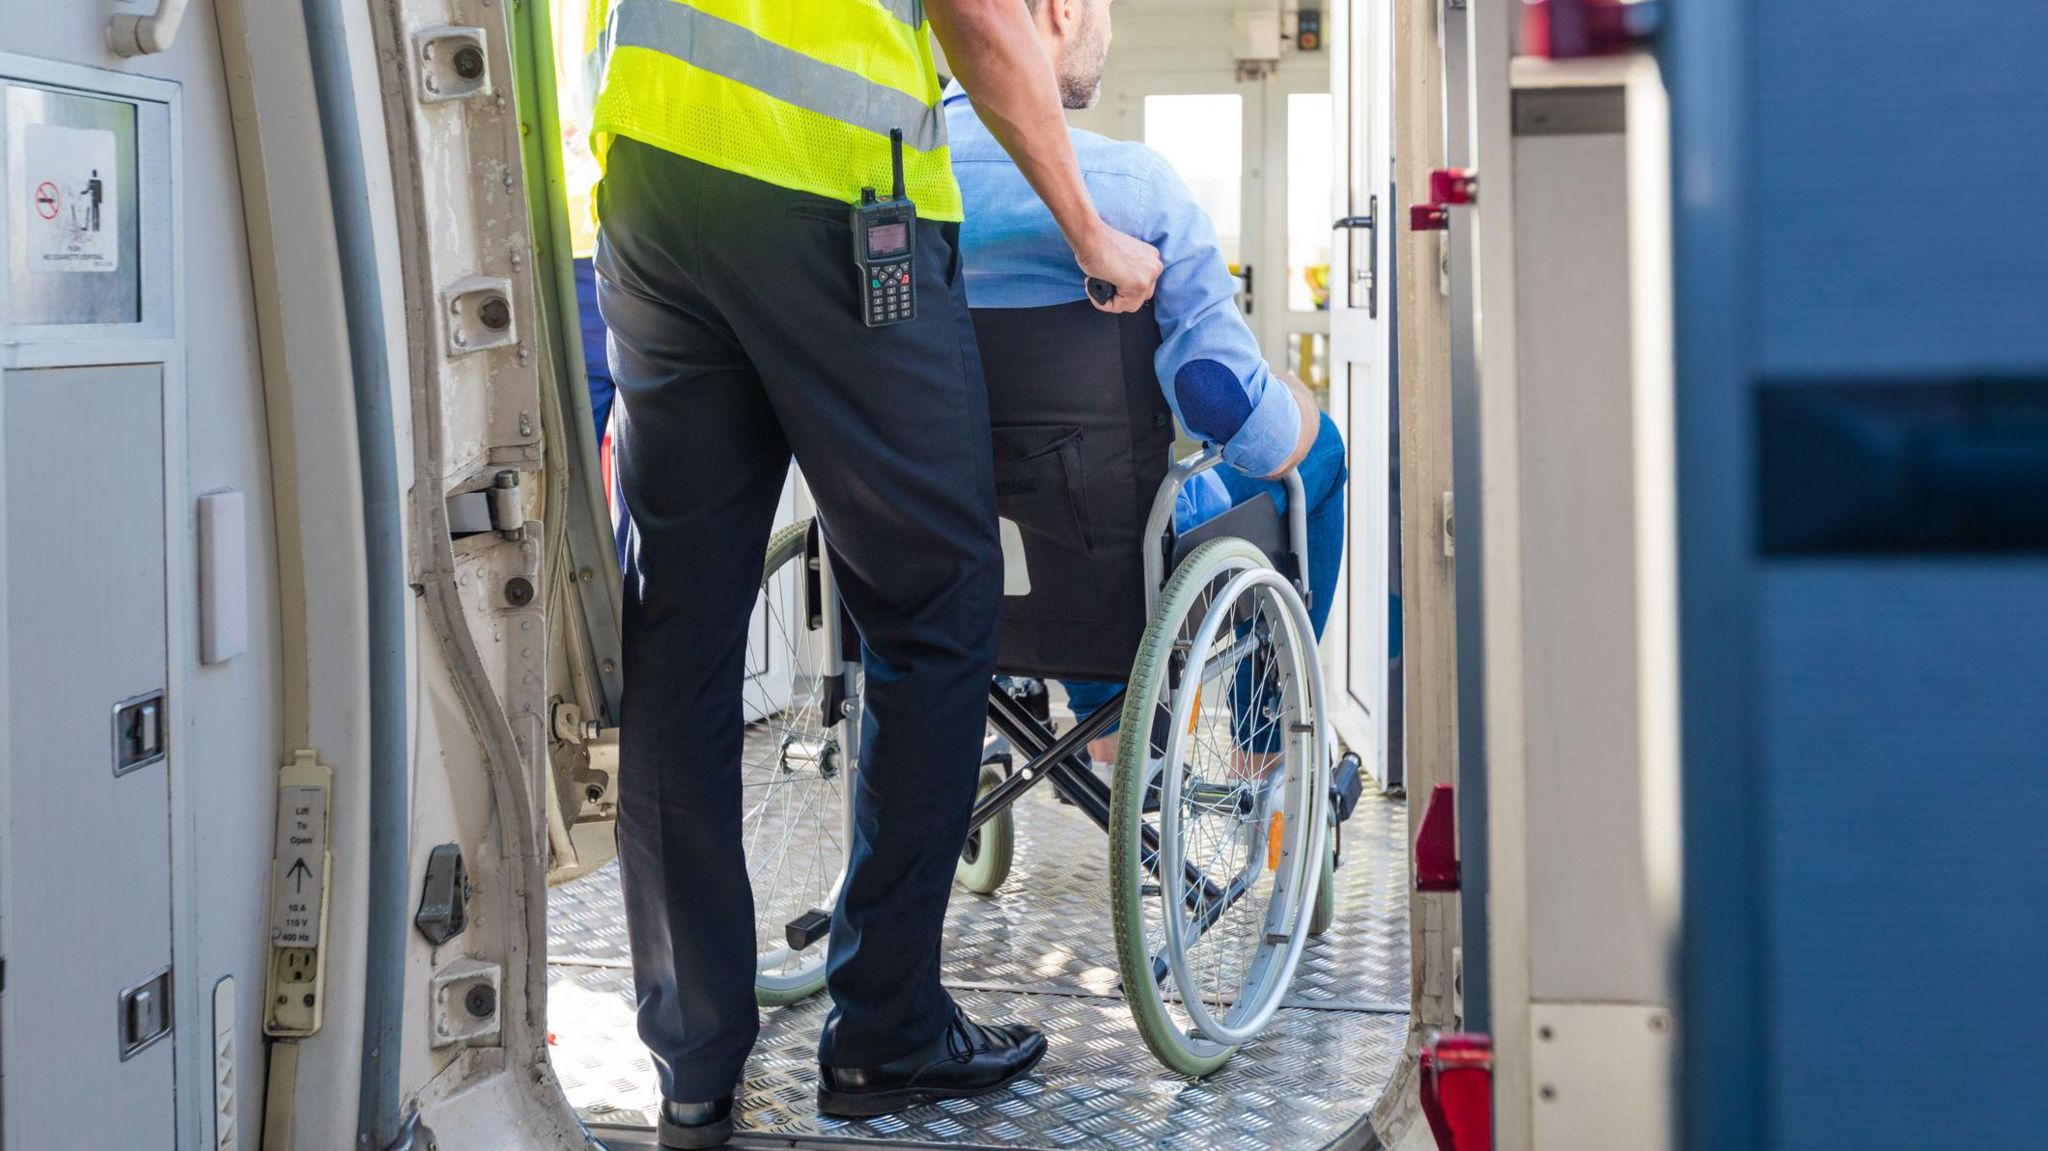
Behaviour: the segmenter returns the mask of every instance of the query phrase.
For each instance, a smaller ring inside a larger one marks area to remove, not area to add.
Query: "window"
[[[1242,97],[1235,94],[1194,94],[1145,96],[1143,142],[1168,160],[1214,223],[1225,260],[1235,270],[1241,266],[1242,251],[1243,127]]]
[[[1329,308],[1329,276],[1332,238],[1332,99],[1328,93],[1290,93],[1287,98],[1287,250],[1288,266],[1287,307],[1291,312],[1324,311]]]

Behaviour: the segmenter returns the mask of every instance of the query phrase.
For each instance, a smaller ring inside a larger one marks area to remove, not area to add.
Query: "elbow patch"
[[[1233,438],[1251,416],[1252,406],[1241,381],[1228,368],[1211,359],[1195,359],[1183,365],[1176,374],[1174,382],[1175,396],[1188,431],[1208,441],[1221,444]]]

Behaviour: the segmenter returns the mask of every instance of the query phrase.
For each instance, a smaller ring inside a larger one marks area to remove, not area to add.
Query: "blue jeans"
[[[1317,638],[1322,637],[1336,592],[1345,539],[1345,489],[1348,476],[1345,446],[1335,423],[1326,413],[1321,415],[1317,439],[1298,469],[1308,501],[1307,520],[1308,611]],[[1219,472],[1235,506],[1262,495],[1270,498],[1282,513],[1286,512],[1287,490],[1283,483],[1257,479],[1224,467]],[[1077,719],[1086,718],[1121,690],[1121,684],[1063,680],[1070,707]],[[1181,531],[1197,525],[1180,524]]]

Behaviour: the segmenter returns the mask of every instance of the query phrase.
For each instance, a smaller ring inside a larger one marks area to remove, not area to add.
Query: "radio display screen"
[[[867,242],[869,257],[873,259],[883,259],[901,256],[907,253],[909,248],[908,224],[900,222],[874,225],[867,230]]]

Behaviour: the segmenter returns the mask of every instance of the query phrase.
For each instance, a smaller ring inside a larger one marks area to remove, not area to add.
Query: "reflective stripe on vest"
[[[881,0],[884,6],[898,19],[914,28],[923,24],[922,0]]]
[[[945,119],[919,0],[615,0],[603,44],[592,44],[591,55],[602,60],[606,79],[593,117],[592,137],[600,156],[616,134],[778,185],[850,202],[866,187],[886,192],[890,179],[889,131],[904,131],[907,191],[924,217],[958,221],[962,212],[945,139]]]

